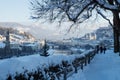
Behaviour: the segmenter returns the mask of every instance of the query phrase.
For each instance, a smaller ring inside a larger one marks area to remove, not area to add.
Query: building
[[[10,45],[11,54],[13,55],[17,55],[21,53],[22,52],[22,48],[21,48],[19,43],[15,42],[11,42]]]
[[[10,54],[10,41],[9,30],[6,32],[6,37],[5,46],[4,51],[5,49],[5,55]]]
[[[0,36],[0,41],[4,41],[5,39],[5,37],[1,35]]]

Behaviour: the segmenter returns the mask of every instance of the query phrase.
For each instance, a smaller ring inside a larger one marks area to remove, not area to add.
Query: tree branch
[[[105,20],[107,20],[112,27],[114,27],[110,20],[103,14],[102,14],[100,10],[96,9],[97,13],[102,16]]]
[[[109,0],[108,1],[108,2],[106,2],[103,0],[92,0],[99,5],[101,7],[108,10],[112,11],[116,11],[120,12],[120,9],[118,5],[114,5],[109,3],[109,2]],[[119,3],[119,5],[120,5],[120,4]]]

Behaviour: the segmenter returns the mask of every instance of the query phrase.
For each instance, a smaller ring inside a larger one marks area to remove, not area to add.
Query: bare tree
[[[32,0],[31,3],[33,13],[32,16],[33,19],[45,19],[52,22],[55,21],[57,21],[61,23],[62,22],[68,20],[74,22],[74,24],[78,24],[83,22],[84,21],[88,19],[92,16],[93,16],[92,10],[96,10],[97,14],[100,14],[104,19],[108,21],[113,28],[114,36],[114,52],[118,52],[120,51],[119,46],[120,29],[120,15],[119,17],[120,9],[120,0]],[[101,12],[104,10],[113,12],[112,13],[113,17],[113,22],[109,22],[111,21],[104,15],[105,14]]]

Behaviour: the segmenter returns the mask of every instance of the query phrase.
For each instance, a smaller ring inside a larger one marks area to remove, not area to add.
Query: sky
[[[30,4],[29,1],[31,0],[0,0],[0,22],[27,22],[31,21],[30,16],[30,12],[31,12],[29,8],[30,8]]]
[[[31,19],[30,18],[32,10],[31,12],[30,8],[31,7],[30,5],[30,0],[0,0],[0,22],[15,22],[25,24],[29,25],[27,24],[33,23],[34,25],[35,21]],[[100,20],[99,18],[98,22],[96,19],[97,22],[94,22],[94,20],[90,20],[87,22],[82,23],[84,24],[79,25],[80,27],[79,31],[78,28],[76,32],[76,30],[68,34],[71,36],[84,35],[84,34],[92,31],[96,29],[101,26],[103,26],[106,24],[106,21],[102,20],[104,19]],[[55,30],[51,33],[53,33],[57,34],[55,33],[56,29],[55,26],[56,24],[51,26],[51,27],[48,26],[52,24],[44,23],[46,24],[42,26],[45,27],[43,26],[47,26],[46,28],[48,32],[48,29],[53,29]],[[64,28],[61,30],[56,32],[66,32],[64,31],[65,29],[65,27],[69,27],[69,24],[65,24],[67,25],[62,25]],[[60,36],[61,33],[59,33]],[[102,25],[101,24],[102,22]],[[107,24],[108,26],[108,23]],[[73,34],[74,33],[76,34]]]
[[[30,9],[31,5],[30,7],[30,0],[0,0],[0,22],[25,22],[32,21],[34,20],[30,19],[31,13],[32,11]]]

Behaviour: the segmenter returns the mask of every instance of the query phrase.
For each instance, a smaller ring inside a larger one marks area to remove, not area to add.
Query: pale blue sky
[[[30,22],[34,20],[30,19],[31,14],[30,5],[30,0],[0,0],[0,22]]]
[[[30,18],[31,14],[31,10],[29,9],[30,7],[30,3],[29,1],[31,0],[0,0],[0,22],[15,22],[22,23],[26,22],[24,23],[29,22],[27,23],[36,22],[31,19]],[[84,22],[84,23],[80,25],[80,29],[81,27],[80,31],[76,32],[74,33],[76,34],[71,33],[67,36],[71,35],[70,36],[72,35],[73,36],[77,34],[77,35],[80,34],[78,35],[83,35],[84,33],[92,31],[96,29],[96,27],[98,27],[102,26],[106,24],[106,20],[105,22],[102,18],[102,20],[98,20],[100,21],[96,23],[97,22],[93,22],[94,20],[91,22],[92,21]],[[47,29],[46,30],[48,33],[50,28],[50,30],[53,29],[55,30],[52,30],[52,33],[49,34],[54,34],[53,33],[57,34],[61,35],[62,34],[58,32],[66,32],[65,31],[65,27],[69,26],[69,24],[64,25],[60,26],[62,27],[62,31],[60,28],[58,28],[56,30],[56,24],[54,25],[48,24],[44,24],[46,25],[42,25],[42,26]],[[41,30],[40,28],[36,28],[36,29]],[[39,31],[37,32],[41,32],[42,31]],[[45,35],[48,36],[48,34]],[[55,37],[53,35],[51,36]],[[103,25],[100,24],[102,23]],[[46,27],[43,26],[48,26]],[[45,30],[44,32],[46,33]],[[89,25],[89,29],[88,27]],[[57,31],[57,33],[55,32]],[[40,33],[42,34],[44,33]],[[64,34],[63,36],[65,36]],[[58,30],[59,29],[59,31]]]
[[[0,22],[25,22],[32,21],[30,18],[30,12],[31,12],[29,8],[30,8],[30,4],[29,1],[31,0],[0,0]]]

